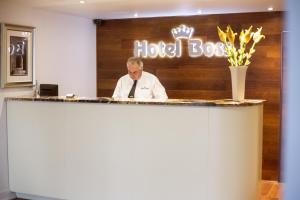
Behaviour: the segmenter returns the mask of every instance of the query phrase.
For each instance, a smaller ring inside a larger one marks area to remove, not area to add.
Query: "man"
[[[130,57],[127,62],[128,74],[121,77],[118,81],[112,97],[115,98],[130,98],[153,99],[161,99],[163,100],[168,98],[165,89],[159,81],[157,77],[147,72],[143,71],[143,63],[141,59],[137,57]]]

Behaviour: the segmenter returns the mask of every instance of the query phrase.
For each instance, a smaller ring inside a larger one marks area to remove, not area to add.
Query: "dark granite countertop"
[[[87,103],[97,103],[120,104],[136,104],[159,105],[174,105],[197,106],[250,106],[254,105],[263,104],[264,100],[245,99],[245,100],[241,102],[237,101],[234,101],[230,99],[210,100],[196,99],[172,99],[164,100],[160,100],[128,99],[115,99],[108,97],[103,97],[87,98],[83,97],[67,98],[62,96],[60,97],[40,97],[24,96],[19,97],[6,97],[5,100],[8,101],[36,101],[59,102],[64,102]]]

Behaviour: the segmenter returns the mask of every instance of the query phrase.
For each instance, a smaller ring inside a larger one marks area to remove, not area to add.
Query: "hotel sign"
[[[188,50],[188,55],[194,58],[202,56],[211,57],[213,56],[222,57],[226,56],[225,47],[222,42],[213,43],[213,42],[204,42],[199,38],[193,38],[194,28],[184,25],[180,25],[180,26],[171,30],[172,35],[175,40],[174,43],[166,43],[162,41],[155,43],[150,43],[146,40],[139,41],[139,40],[134,41],[134,56],[139,57],[147,58],[168,57],[168,58],[181,57],[182,55],[182,40],[187,40]]]

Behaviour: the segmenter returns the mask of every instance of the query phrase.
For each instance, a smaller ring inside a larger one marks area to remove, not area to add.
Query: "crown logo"
[[[172,35],[173,35],[174,39],[190,39],[192,37],[194,30],[194,28],[190,27],[187,26],[182,24],[183,25],[178,26],[177,28],[173,28],[171,31]]]

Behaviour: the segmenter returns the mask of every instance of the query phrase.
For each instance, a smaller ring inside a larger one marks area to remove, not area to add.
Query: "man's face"
[[[136,63],[128,63],[127,65],[128,73],[131,79],[136,80],[137,80],[141,77],[142,73],[142,70],[140,66]]]

